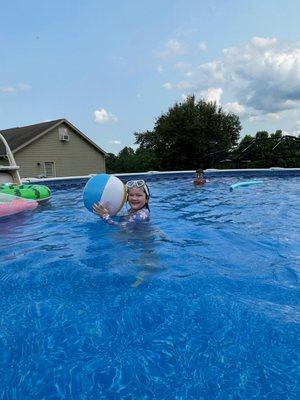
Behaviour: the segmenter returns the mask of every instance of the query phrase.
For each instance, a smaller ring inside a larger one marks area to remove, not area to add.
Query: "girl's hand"
[[[94,203],[93,206],[93,212],[98,215],[102,217],[104,217],[109,216],[109,212],[107,208],[102,204],[100,203]]]

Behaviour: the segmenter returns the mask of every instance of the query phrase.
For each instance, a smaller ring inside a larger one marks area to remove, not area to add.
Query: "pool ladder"
[[[6,140],[0,132],[0,138],[2,141],[4,145],[6,151],[6,155],[8,160],[9,165],[0,165],[0,184],[5,183],[13,183],[19,185],[21,185],[21,179],[19,173],[19,167],[16,163],[12,152]]]

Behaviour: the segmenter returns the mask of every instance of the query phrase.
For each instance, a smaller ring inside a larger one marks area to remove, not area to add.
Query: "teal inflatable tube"
[[[250,180],[252,181],[248,181],[240,182],[230,185],[230,191],[234,191],[232,190],[241,187],[246,187],[250,186],[259,185],[263,184],[263,181],[259,180]]]

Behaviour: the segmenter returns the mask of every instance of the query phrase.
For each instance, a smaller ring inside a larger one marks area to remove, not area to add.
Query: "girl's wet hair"
[[[144,191],[146,195],[146,200],[147,200],[145,204],[145,206],[148,210],[150,212],[149,204],[148,202],[150,198],[151,194],[150,196],[150,191],[148,186],[146,182],[145,183],[145,184],[143,188]]]

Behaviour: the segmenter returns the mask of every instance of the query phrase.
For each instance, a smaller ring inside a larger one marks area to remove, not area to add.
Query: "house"
[[[106,152],[104,151],[71,123],[65,119],[59,119],[51,121],[27,126],[1,130],[0,132],[6,140],[12,152],[16,162],[20,167],[19,171],[22,178],[27,177],[51,177],[74,176],[82,176],[97,173],[105,172],[105,160]],[[8,165],[8,162],[4,145],[0,142],[0,165]]]

